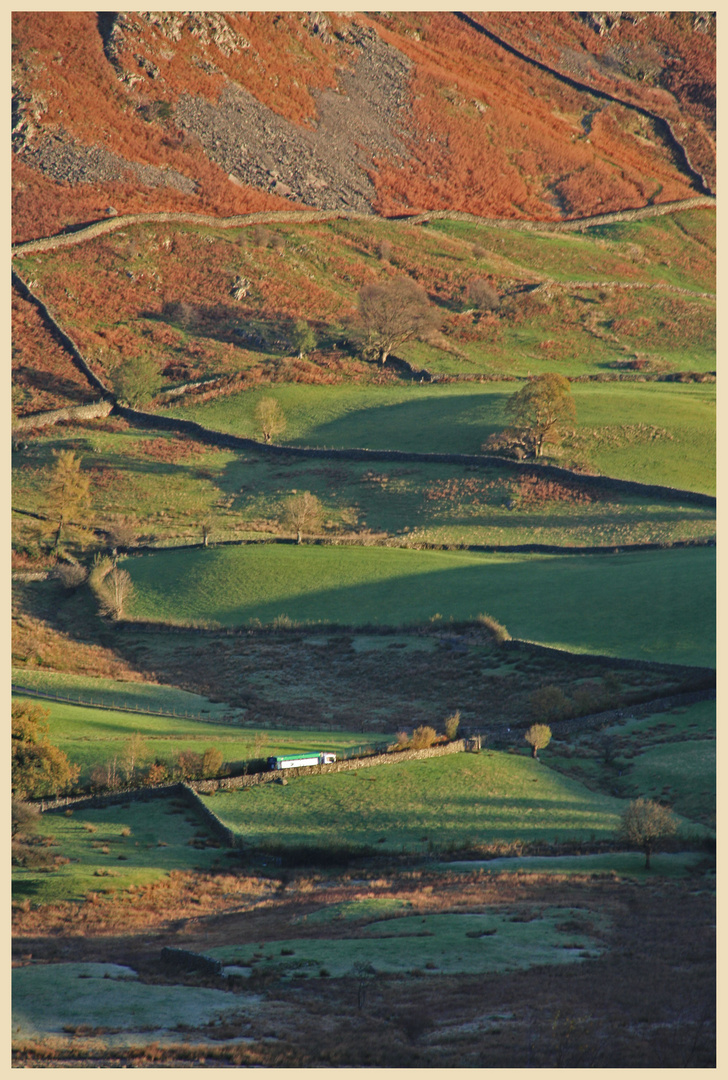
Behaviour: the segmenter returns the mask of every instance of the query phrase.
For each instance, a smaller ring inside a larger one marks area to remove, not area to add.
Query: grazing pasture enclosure
[[[187,625],[200,621],[227,626],[281,623],[405,626],[434,620],[474,620],[484,611],[505,624],[514,636],[577,651],[699,665],[714,665],[715,549],[708,548],[587,556],[539,556],[365,548],[276,545],[162,552],[125,560],[137,592],[128,612],[132,618]]]
[[[221,854],[219,843],[213,839],[201,820],[187,804],[173,799],[151,799],[108,806],[103,808],[54,812],[42,815],[39,827],[40,836],[49,841],[50,852],[61,860],[51,873],[31,868],[15,867],[13,884],[13,899],[31,905],[53,904],[65,901],[88,902],[92,894],[114,894],[143,886],[167,877],[171,871],[208,870],[219,862]]]
[[[265,388],[265,394],[277,401],[290,422],[278,441],[281,445],[477,454],[486,438],[506,427],[505,402],[522,384],[491,382],[486,384],[378,386],[335,386],[275,385]],[[572,384],[577,416],[574,453],[607,475],[711,493],[715,491],[715,385],[695,384],[631,383]],[[208,403],[165,410],[167,414],[197,421],[205,427],[247,437],[260,437],[253,413],[261,393],[256,391],[221,398]],[[556,454],[554,459],[569,464],[569,447]]]
[[[371,536],[400,544],[546,544],[585,546],[637,543],[665,543],[711,538],[716,530],[714,508],[644,494],[598,491],[577,478],[555,482],[532,471],[518,472],[506,465],[469,467],[421,462],[326,461],[253,452],[241,453],[208,446],[170,433],[143,433],[113,418],[109,423],[51,428],[14,456],[14,506],[29,513],[13,515],[15,549],[38,550],[40,522],[29,514],[46,512],[45,491],[56,451],[66,449],[78,454],[91,478],[89,516],[96,528],[107,529],[123,516],[134,542],[156,546],[203,543],[203,524],[211,542],[288,536],[282,520],[284,503],[295,492],[309,491],[321,501],[324,518],[314,531],[326,538],[346,537],[356,542]],[[605,429],[609,444],[637,457],[660,445],[660,435],[644,425],[626,425]]]
[[[272,784],[241,792],[202,797],[224,824],[238,832],[245,848],[291,855],[304,854],[310,847],[323,853],[340,848],[348,852],[410,854],[493,848],[502,843],[545,841],[604,839],[614,834],[624,805],[621,801],[592,791],[521,756],[488,751],[371,768],[358,772],[298,778],[285,787]]]

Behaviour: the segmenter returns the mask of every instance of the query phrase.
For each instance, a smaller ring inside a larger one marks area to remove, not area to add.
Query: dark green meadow
[[[279,623],[405,626],[427,622],[472,621],[485,612],[506,625],[513,636],[572,650],[677,663],[714,664],[715,548],[706,548],[585,556],[488,555],[462,551],[411,551],[393,548],[279,545],[254,545],[201,550],[158,552],[125,560],[137,592],[129,607],[130,618],[188,625],[201,622],[230,626]]]

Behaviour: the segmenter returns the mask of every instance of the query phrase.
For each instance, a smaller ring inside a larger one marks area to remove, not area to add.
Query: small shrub
[[[467,287],[466,294],[468,301],[481,311],[497,310],[500,306],[500,298],[495,290],[485,279],[477,277],[470,280]]]
[[[478,615],[478,623],[487,629],[490,633],[494,641],[498,644],[511,640],[511,635],[504,626],[488,614],[483,613]]]
[[[209,747],[203,752],[202,761],[202,777],[210,777],[219,774],[222,768],[223,760],[223,754],[217,747]]]
[[[529,728],[524,737],[526,742],[532,747],[532,757],[538,760],[538,750],[546,747],[550,742],[552,735],[551,729],[548,725],[540,724],[534,724]]]
[[[571,712],[571,704],[561,689],[553,685],[547,685],[530,694],[529,702],[532,715],[539,720],[553,721],[565,718]]]
[[[147,786],[152,786],[163,783],[167,776],[167,765],[162,762],[156,761],[149,765],[143,778],[143,783]]]
[[[251,237],[252,235],[253,244],[257,247],[267,248],[271,242],[272,234],[264,225],[258,223],[252,230]]]
[[[437,733],[433,727],[426,725],[421,725],[413,731],[411,743],[413,749],[423,749],[431,747],[437,738]]]
[[[59,565],[56,569],[56,574],[57,578],[61,584],[68,592],[72,592],[85,582],[88,575],[86,569],[79,564],[64,564]]]
[[[445,729],[445,734],[448,741],[454,741],[457,735],[461,718],[459,709],[456,712],[446,718],[444,723]]]

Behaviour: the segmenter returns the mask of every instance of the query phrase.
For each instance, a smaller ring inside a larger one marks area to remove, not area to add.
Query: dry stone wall
[[[304,776],[336,773],[383,765],[399,764],[405,761],[418,760],[464,752],[467,746],[467,740],[460,739],[444,745],[418,750],[408,750],[390,753],[375,754],[368,757],[344,759],[325,765],[307,766],[270,771],[242,776],[190,782],[190,787],[195,791],[204,794],[220,791],[229,791],[258,786],[268,783]]]
[[[423,462],[488,466],[494,466],[518,473],[538,472],[542,476],[571,481],[599,490],[621,492],[682,501],[715,508],[717,497],[702,493],[604,476],[584,474],[556,466],[530,462],[524,463],[492,455],[421,453],[392,450],[373,450],[364,448],[344,449],[297,447],[261,443],[256,440],[208,429],[196,422],[132,409],[118,405],[115,411],[137,425],[182,432],[204,442],[226,448],[308,458],[334,459],[338,460]]]
[[[114,406],[113,401],[102,401],[91,404],[67,407],[42,413],[32,414],[24,417],[14,418],[12,430],[14,435],[15,432],[53,425],[65,420],[87,420],[107,417],[111,412]]]
[[[75,245],[132,225],[164,223],[175,224],[190,224],[220,228],[239,228],[255,224],[294,223],[314,223],[340,219],[374,221],[379,220],[400,220],[407,224],[421,225],[438,220],[467,221],[487,227],[526,232],[563,232],[582,231],[591,227],[641,220],[700,207],[716,207],[716,200],[712,196],[700,195],[688,199],[560,222],[547,222],[486,218],[460,211],[433,211],[390,219],[356,211],[334,210],[329,211],[301,210],[253,213],[222,218],[213,215],[167,212],[148,214],[129,214],[99,221],[83,229],[16,244],[12,248],[12,256],[22,255]]]

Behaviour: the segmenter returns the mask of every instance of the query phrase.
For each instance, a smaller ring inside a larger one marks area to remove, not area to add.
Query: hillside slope
[[[13,22],[14,237],[18,242],[119,212],[190,210],[229,214],[302,205],[394,215],[427,209],[458,209],[483,215],[551,220],[683,198],[697,191],[712,191],[714,177],[715,22],[709,16],[675,15],[623,16],[606,26],[570,12],[515,17],[477,13],[478,21],[457,13],[336,14],[304,13],[171,13],[15,12]]]

